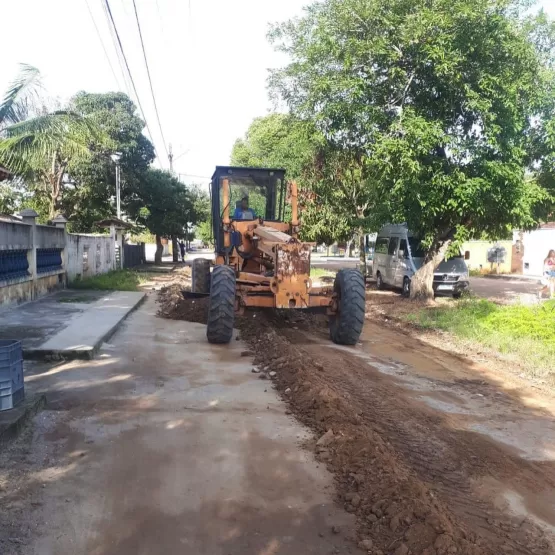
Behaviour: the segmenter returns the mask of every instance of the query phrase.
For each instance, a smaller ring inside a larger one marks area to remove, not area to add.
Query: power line
[[[169,159],[169,155],[165,139],[163,132],[158,109],[153,86],[145,49],[138,13],[135,0],[133,0],[133,5],[139,34],[148,78],[156,116],[158,123],[159,129],[161,134],[163,145],[167,156]]]
[[[97,35],[102,47],[107,60],[117,85],[118,89],[121,89],[121,86],[115,72],[109,56],[103,40],[98,27],[95,20],[89,4],[88,0],[85,0],[88,10],[90,16],[96,31]]]
[[[154,147],[156,157],[161,167],[162,166],[154,145],[153,136],[151,132],[143,109],[140,100],[134,80],[128,64],[119,34],[110,7],[109,0],[104,0],[113,27],[116,35],[118,45],[122,55],[135,95],[140,111],[145,122],[146,128]]]
[[[118,47],[117,39],[113,28],[110,21],[110,16],[107,9],[105,1],[101,3],[107,22],[109,31],[116,54],[118,62],[127,94],[131,99],[131,88],[128,75],[127,75],[121,53]]]

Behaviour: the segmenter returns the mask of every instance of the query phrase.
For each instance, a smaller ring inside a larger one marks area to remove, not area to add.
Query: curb
[[[483,277],[488,279],[497,280],[514,281],[524,283],[537,284],[541,284],[541,279],[538,277],[521,277],[517,275],[516,276],[499,274],[501,275],[491,274],[485,274],[481,276],[471,276],[470,279],[473,277]]]
[[[22,404],[6,412],[6,414],[11,413],[12,419],[4,425],[1,421],[4,412],[0,413],[0,446],[15,438],[21,431],[27,422],[36,414],[46,406],[46,398],[44,394],[35,394],[28,399],[24,400]]]
[[[66,360],[91,360],[95,358],[103,343],[107,342],[115,333],[123,322],[127,319],[129,315],[139,308],[145,301],[148,294],[144,293],[142,297],[126,312],[118,322],[103,335],[99,338],[91,348],[83,349],[69,349],[61,351],[57,350],[41,349],[23,349],[23,359],[27,360],[48,361],[46,362]]]

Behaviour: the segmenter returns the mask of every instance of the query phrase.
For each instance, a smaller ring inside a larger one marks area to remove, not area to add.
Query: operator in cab
[[[236,220],[253,220],[257,218],[254,210],[249,207],[249,200],[246,196],[241,199],[241,205],[236,207],[234,212],[233,219]]]

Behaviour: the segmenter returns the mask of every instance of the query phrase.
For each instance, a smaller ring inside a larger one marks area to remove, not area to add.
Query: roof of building
[[[130,223],[116,217],[111,217],[94,223],[99,227],[107,228],[113,225],[117,228],[124,229],[131,229],[135,226]]]

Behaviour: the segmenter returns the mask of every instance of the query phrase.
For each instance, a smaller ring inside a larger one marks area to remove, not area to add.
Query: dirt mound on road
[[[184,287],[182,283],[176,283],[162,289],[159,294],[157,302],[159,303],[160,307],[157,314],[162,317],[177,320],[183,320],[205,324],[207,320],[209,298],[188,299],[184,299],[182,293]]]
[[[358,542],[361,548],[375,555],[491,555],[512,554],[546,555],[554,553],[544,533],[525,519],[517,520],[505,515],[473,492],[472,481],[482,476],[517,473],[519,464],[475,434],[453,432],[438,413],[426,412],[417,405],[412,406],[400,395],[396,384],[370,367],[357,350],[332,346],[327,341],[325,316],[286,312],[280,313],[250,313],[236,321],[242,339],[247,341],[255,355],[255,363],[272,382],[298,419],[315,431],[317,439],[307,445],[335,475],[338,502],[357,517]],[[200,321],[200,312],[192,301],[173,298],[168,295],[161,314]]]

